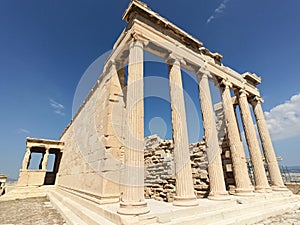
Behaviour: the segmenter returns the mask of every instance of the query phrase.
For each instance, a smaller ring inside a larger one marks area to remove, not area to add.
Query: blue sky
[[[25,140],[27,136],[41,138],[58,139],[63,130],[72,118],[72,105],[77,86],[82,76],[91,63],[111,48],[126,24],[121,18],[130,0],[61,0],[0,0],[0,102],[1,106],[0,117],[0,172],[17,178],[25,148]],[[277,1],[271,0],[261,1],[213,0],[209,1],[199,0],[171,0],[157,1],[145,0],[149,7],[203,42],[208,49],[219,52],[224,56],[223,63],[241,73],[248,71],[253,72],[262,77],[261,94],[265,101],[263,105],[270,128],[277,154],[284,158],[283,165],[300,165],[300,78],[299,74],[300,30],[300,0]],[[166,123],[166,138],[170,137],[170,114],[167,101],[153,98],[146,99],[145,109],[147,114],[145,122],[145,134],[147,135],[156,130],[155,126],[148,126],[150,121]],[[165,65],[157,63],[147,63],[145,68],[147,77],[158,72],[164,76],[168,73]],[[197,86],[191,83],[191,76],[184,76],[185,88],[189,96],[197,96]],[[201,135],[201,131],[196,135],[190,131],[190,141]],[[189,127],[196,124],[190,116],[188,120]],[[199,101],[196,97],[191,100],[199,107]],[[158,103],[161,107],[151,107],[152,102]],[[163,117],[163,121],[155,117]],[[188,109],[186,114],[192,113]]]

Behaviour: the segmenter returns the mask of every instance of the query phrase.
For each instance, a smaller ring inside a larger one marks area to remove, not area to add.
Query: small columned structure
[[[17,186],[41,186],[46,184],[51,185],[55,184],[56,176],[58,172],[61,157],[64,145],[62,142],[58,141],[41,139],[31,138],[26,138],[26,151],[23,160],[22,164],[22,168],[20,172],[18,181]],[[32,161],[32,153],[37,153],[41,155],[39,165],[36,165],[35,168],[30,168],[30,166],[33,162]],[[49,155],[54,153],[55,157],[54,165],[52,171],[47,171],[47,167]]]

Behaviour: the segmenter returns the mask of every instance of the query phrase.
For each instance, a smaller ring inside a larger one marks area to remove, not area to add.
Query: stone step
[[[48,196],[50,200],[52,205],[57,209],[65,220],[68,225],[89,225],[86,223],[78,216],[62,203],[61,199],[54,194],[52,193],[48,193]]]
[[[81,225],[111,225],[116,224],[108,220],[99,214],[92,210],[66,196],[56,191],[52,191],[52,192],[48,194],[48,196],[52,204],[60,211],[62,215],[70,225],[80,224]]]
[[[145,215],[135,216],[122,216],[116,212],[119,206],[119,203],[103,204],[98,204],[97,199],[93,199],[89,196],[83,196],[83,194],[75,194],[76,192],[59,189],[56,190],[51,192],[48,196],[51,202],[52,199],[57,200],[62,203],[65,208],[67,208],[83,221],[88,224],[96,225],[99,224],[120,224],[141,225],[152,224],[157,222],[157,217],[150,213]],[[61,209],[62,215],[64,212]]]
[[[55,192],[56,193],[63,195],[65,197],[70,199],[96,213],[103,216],[109,220],[117,224],[121,224],[121,219],[119,214],[106,210],[102,207],[100,207],[101,202],[98,201],[98,199],[94,198],[93,197],[84,195],[74,191],[63,189],[56,189]],[[115,205],[117,204],[112,204]]]
[[[241,198],[245,201],[243,204],[236,203],[226,207],[226,206],[222,209],[207,207],[207,210],[203,212],[199,210],[199,207],[196,207],[190,210],[195,210],[194,213],[190,213],[189,215],[181,217],[177,215],[172,217],[170,222],[164,223],[167,225],[183,224],[187,225],[202,224],[225,224],[224,221],[228,221],[228,224],[250,224],[249,221],[259,221],[265,218],[265,216],[274,215],[282,213],[284,209],[288,210],[290,207],[294,207],[299,205],[299,199],[293,196],[281,197],[281,198],[276,195],[272,198],[265,200],[256,200],[249,198]],[[257,220],[254,218],[260,218]],[[250,202],[245,202],[247,200]],[[238,223],[235,222],[238,221]]]
[[[0,201],[8,201],[17,199],[21,199],[39,197],[45,197],[47,196],[47,192],[55,189],[55,187],[53,186],[40,186],[42,187],[34,186],[29,186],[25,187],[16,187],[6,194],[0,197]]]
[[[215,225],[228,224],[249,224],[260,221],[269,216],[279,214],[294,207],[299,207],[300,203],[299,198],[286,192],[280,192],[268,194],[257,194],[252,197],[240,197],[232,196],[232,199],[227,201],[214,201],[206,199],[200,199],[198,207],[178,207],[174,206],[170,203],[159,202],[152,200],[147,200],[150,213],[138,216],[122,216],[117,213],[119,203],[105,204],[99,204],[96,199],[93,201],[91,197],[86,198],[76,195],[75,192],[58,189],[49,194],[49,199],[56,199],[60,204],[53,204],[65,210],[60,209],[65,218],[70,214],[69,224],[89,224],[93,225],[104,224],[123,224],[138,225],[155,224],[176,225],[183,224],[187,225],[202,224],[211,224]],[[81,222],[76,223],[77,220]]]
[[[210,225],[244,225],[253,224],[259,222],[268,218],[272,216],[283,214],[283,213],[297,209],[300,207],[300,203],[291,203],[287,204],[277,204],[273,205],[270,207],[262,209],[257,209],[257,211],[249,212],[233,217],[228,218],[221,221],[210,223],[207,224]]]
[[[272,207],[255,209],[246,207],[247,208],[232,208],[224,210],[217,212],[205,213],[198,216],[182,218],[182,220],[172,221],[171,223],[167,223],[168,225],[181,224],[189,225],[198,224],[222,225],[229,224],[235,224],[239,225],[244,224],[251,224],[259,221],[271,215],[276,215],[276,214],[284,212],[285,206],[284,207],[280,204],[272,204]],[[286,209],[290,209],[289,207]]]
[[[251,203],[256,204],[258,200],[262,203],[261,196],[260,199],[238,198],[233,197],[233,199],[226,201],[215,201],[204,199],[199,200],[199,206],[195,207],[185,207],[187,208],[179,207],[175,207],[171,204],[163,206],[165,208],[170,207],[170,209],[164,212],[161,210],[163,212],[153,212],[157,215],[159,222],[168,222],[180,220],[183,218],[186,219],[191,218],[198,217],[202,215],[204,220],[207,218],[212,217],[215,219],[223,219],[222,211],[228,211],[227,214],[229,214],[232,208],[238,205],[243,205],[239,204],[237,200],[244,203],[245,207],[250,207]],[[276,201],[277,199],[276,197],[271,201]],[[173,223],[177,225],[177,222]]]

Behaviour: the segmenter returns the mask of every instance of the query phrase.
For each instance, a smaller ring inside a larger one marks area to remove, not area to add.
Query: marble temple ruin
[[[18,187],[52,185],[65,192],[97,199],[97,204],[118,204],[117,213],[121,215],[135,215],[146,214],[150,211],[145,198],[145,182],[151,181],[145,172],[145,158],[155,156],[155,152],[145,151],[144,132],[144,80],[144,52],[147,51],[163,59],[169,68],[170,98],[172,117],[172,129],[173,133],[172,150],[163,152],[174,164],[174,178],[171,182],[175,193],[171,200],[173,205],[185,208],[199,205],[197,198],[206,197],[212,201],[227,200],[232,196],[252,196],[257,193],[283,192],[287,190],[283,182],[275,153],[263,112],[262,105],[263,100],[257,87],[262,79],[255,74],[248,72],[241,74],[222,64],[222,54],[210,52],[201,42],[153,11],[145,4],[136,0],[132,0],[122,18],[128,24],[113,47],[112,52],[106,62],[103,72],[86,99],[58,141],[31,138],[27,139],[26,151],[18,183]],[[203,115],[204,141],[191,147],[198,149],[191,151],[189,146],[182,78],[182,68],[194,74],[198,81],[201,110]],[[207,195],[195,194],[195,178],[192,172],[198,168],[197,160],[191,161],[191,154],[195,154],[192,159],[200,159],[204,152],[208,173],[200,175],[207,182],[202,184],[207,188]],[[250,180],[245,151],[241,138],[241,133],[237,119],[236,108],[239,110],[253,170],[254,184]],[[209,82],[213,82],[220,91],[222,102],[213,105]],[[41,153],[42,157],[39,168],[35,170],[28,169],[32,153]],[[55,156],[53,171],[46,170],[49,155]],[[226,172],[231,172],[230,182],[233,189],[228,190]],[[152,160],[151,168],[156,167]],[[252,119],[253,112],[256,122]],[[256,134],[258,129],[259,139]],[[168,199],[164,196],[161,200]]]

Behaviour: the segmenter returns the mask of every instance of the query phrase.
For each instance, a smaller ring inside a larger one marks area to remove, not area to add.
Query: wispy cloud
[[[265,115],[269,130],[273,140],[281,140],[297,136],[300,136],[300,92],[299,94],[292,96],[289,100],[284,103],[277,106],[271,109],[270,112],[265,112]]]
[[[17,131],[17,132],[21,134],[21,133],[26,134],[30,134],[30,131],[26,129],[22,128],[18,128]]]
[[[221,16],[224,12],[227,6],[227,3],[231,0],[223,0],[220,4],[214,11],[214,12],[207,20],[207,24],[211,22],[215,19]]]
[[[65,115],[64,110],[65,109],[64,105],[63,105],[60,103],[50,98],[49,101],[50,106],[51,106],[54,111],[54,113],[59,115],[63,116]]]

